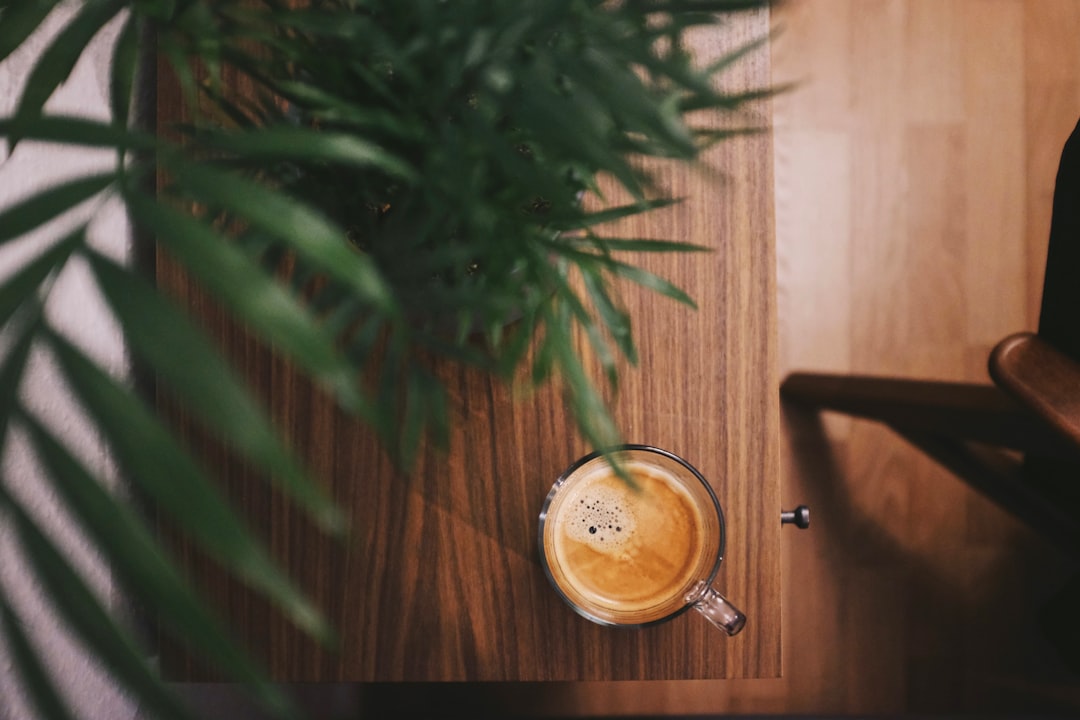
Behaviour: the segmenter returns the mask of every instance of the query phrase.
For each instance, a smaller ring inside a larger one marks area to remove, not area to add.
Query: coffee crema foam
[[[705,522],[697,504],[676,478],[660,468],[632,461],[625,466],[639,487],[631,487],[603,462],[566,486],[553,514],[549,512],[544,542],[554,578],[570,599],[584,609],[617,622],[644,623],[665,616],[682,603],[686,590],[715,559],[707,557]]]
[[[633,536],[637,525],[636,514],[632,505],[627,503],[621,489],[599,484],[594,484],[577,492],[576,502],[568,502],[562,511],[565,515],[561,521],[561,526],[570,538],[586,545],[599,552],[612,552],[623,548]]]

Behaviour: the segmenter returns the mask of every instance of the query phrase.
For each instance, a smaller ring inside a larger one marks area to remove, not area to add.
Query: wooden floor
[[[987,351],[1004,334],[1035,327],[1054,175],[1062,143],[1080,115],[1080,1],[1060,0],[792,0],[775,11],[774,78],[799,84],[775,102],[779,310],[782,370],[846,370],[984,381]],[[748,681],[370,688],[359,698],[372,716],[381,707],[554,716],[669,714],[850,714],[1017,713],[1043,710],[1080,716],[1080,678],[1063,670],[1043,637],[1035,612],[1067,575],[1065,564],[1044,542],[876,425],[785,414],[783,472],[785,504],[810,504],[814,519],[810,531],[784,530],[784,675],[781,679]]]

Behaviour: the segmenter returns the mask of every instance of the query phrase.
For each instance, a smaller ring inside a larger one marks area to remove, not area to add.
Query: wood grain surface
[[[425,450],[412,473],[398,473],[364,425],[344,414],[285,362],[236,329],[165,257],[158,262],[158,280],[202,319],[350,518],[353,533],[345,543],[322,537],[293,509],[244,468],[203,443],[203,451],[222,472],[229,492],[290,573],[328,614],[342,641],[335,652],[317,648],[244,589],[225,581],[212,563],[181,546],[180,555],[243,641],[263,658],[275,679],[285,681],[453,681],[587,680],[776,677],[780,672],[780,501],[771,137],[767,133],[722,143],[708,153],[707,164],[720,173],[665,166],[655,168],[664,188],[686,202],[629,222],[611,232],[696,242],[714,249],[708,254],[632,258],[682,287],[698,302],[697,311],[633,287],[622,288],[640,350],[639,367],[627,368],[613,406],[627,440],[661,446],[686,457],[712,482],[728,522],[727,552],[716,586],[749,616],[745,632],[729,639],[693,612],[641,632],[595,626],[572,612],[552,590],[539,564],[536,542],[538,512],[553,481],[567,465],[591,449],[581,440],[556,386],[525,397],[491,376],[447,364],[438,371],[452,389],[453,416],[450,451]],[[700,52],[708,56],[769,32],[769,13],[759,11],[694,37]],[[767,46],[742,63],[726,79],[735,87],[762,86],[771,82]],[[169,678],[190,680],[211,677],[167,644],[163,661]],[[166,77],[158,95],[161,130],[186,112]],[[770,123],[770,106],[764,102],[746,122]]]

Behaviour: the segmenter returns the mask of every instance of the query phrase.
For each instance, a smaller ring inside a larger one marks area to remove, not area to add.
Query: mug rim
[[[661,618],[641,623],[623,623],[599,617],[582,608],[564,592],[552,573],[548,556],[545,549],[544,534],[549,507],[566,480],[584,465],[606,454],[628,451],[639,451],[663,456],[686,468],[704,487],[716,513],[719,525],[719,537],[716,557],[707,578],[697,579],[694,586],[711,587],[719,571],[726,547],[726,522],[722,507],[714,489],[700,471],[684,458],[668,450],[647,444],[627,443],[613,446],[605,450],[595,450],[577,459],[556,478],[544,501],[539,515],[538,536],[538,548],[542,567],[549,583],[563,600],[579,615],[593,622],[604,626],[628,629],[635,629],[658,625],[669,621],[681,615],[694,606],[694,601],[684,602],[682,606]]]

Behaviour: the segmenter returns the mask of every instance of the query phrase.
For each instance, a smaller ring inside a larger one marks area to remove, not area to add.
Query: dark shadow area
[[[986,540],[985,563],[965,569],[965,578],[944,573],[940,559],[905,545],[905,538],[884,525],[887,518],[861,508],[853,498],[853,489],[870,478],[858,477],[838,459],[819,412],[785,404],[782,412],[790,444],[791,484],[801,494],[788,500],[808,503],[815,513],[811,531],[823,536],[836,583],[847,567],[892,566],[900,569],[905,587],[905,622],[913,628],[906,643],[907,703],[897,713],[936,714],[1019,717],[1023,716],[1080,717],[1080,672],[1070,665],[1077,649],[1071,641],[1077,625],[1072,615],[1080,606],[1080,566],[1035,529],[1019,524],[1011,525],[1007,535]],[[881,487],[906,481],[901,468],[889,476],[872,480]],[[907,530],[916,533],[922,520],[917,515],[908,519]],[[941,483],[962,481],[942,471]],[[860,588],[848,586],[845,592],[858,593]],[[910,451],[896,438],[900,452]],[[961,666],[949,660],[963,657]],[[785,627],[785,636],[798,629]]]

